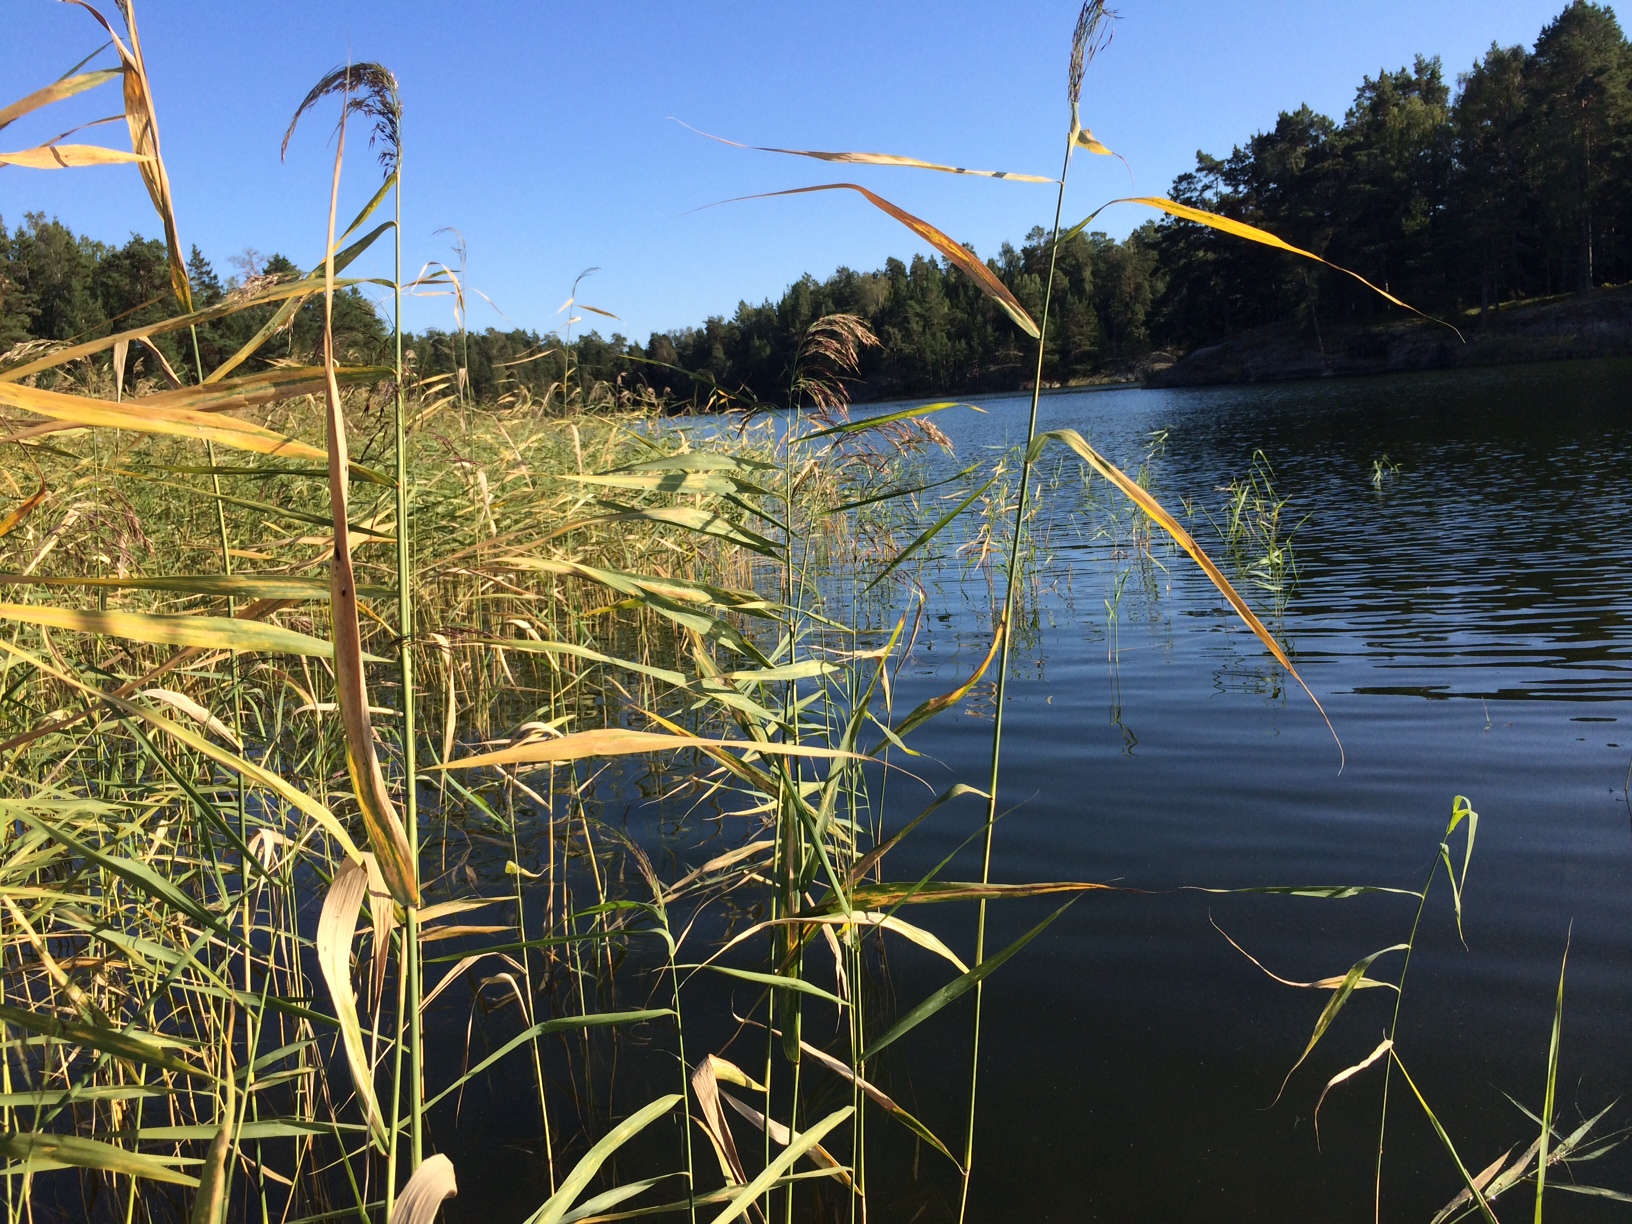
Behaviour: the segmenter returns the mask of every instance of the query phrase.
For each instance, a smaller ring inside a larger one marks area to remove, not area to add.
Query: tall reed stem
[[[1007,681],[1013,638],[1013,610],[1030,485],[1030,450],[1036,434],[1052,292],[1056,272],[1060,226],[1065,190],[1075,132],[1068,142],[1060,178],[1050,246],[1049,266],[1040,321],[1034,382],[1029,414],[1027,437],[1021,465],[1015,518],[1006,569],[1005,590],[998,626],[993,630],[1002,636],[996,682],[995,709],[988,789],[988,808],[984,836],[981,884],[989,884],[997,806]],[[969,1097],[959,1222],[966,1218],[973,1163],[982,1010],[983,982],[976,982]],[[983,896],[978,903],[974,968],[984,963],[988,902]]]
[[[395,413],[396,549],[402,725],[403,811],[406,834],[417,872],[419,841],[417,810],[416,709],[413,661],[414,614],[412,600],[412,560],[410,546],[410,509],[402,328],[401,150],[400,129],[395,168],[397,179],[393,193],[395,225],[393,300],[394,304]],[[410,1169],[417,1169],[423,1159],[423,1122],[421,997],[422,993],[418,909],[409,908],[406,917],[403,969],[407,976],[410,1101]]]

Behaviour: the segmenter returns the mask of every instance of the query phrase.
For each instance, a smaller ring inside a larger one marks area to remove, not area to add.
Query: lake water
[[[1346,764],[1310,700],[1292,687],[1187,558],[1155,548],[1163,567],[1139,567],[1124,538],[1096,538],[1072,467],[1043,496],[1035,635],[1017,644],[1010,690],[994,879],[1115,881],[1140,892],[1090,894],[988,981],[973,1214],[975,1220],[1370,1220],[1381,1065],[1327,1099],[1318,1144],[1310,1120],[1324,1081],[1377,1046],[1394,1004],[1391,991],[1360,992],[1273,1105],[1329,994],[1279,985],[1227,943],[1220,928],[1273,972],[1298,982],[1342,974],[1364,954],[1408,939],[1415,898],[1376,894],[1338,900],[1188,890],[1333,883],[1420,888],[1459,793],[1482,817],[1464,898],[1464,949],[1442,874],[1434,887],[1401,1011],[1400,1056],[1474,1170],[1536,1132],[1505,1094],[1539,1111],[1560,960],[1570,942],[1557,1106],[1565,1128],[1632,1090],[1632,829],[1624,790],[1632,747],[1632,363],[1605,362],[1210,389],[1060,393],[1042,399],[1041,428],[1073,427],[1131,471],[1156,430],[1168,430],[1152,489],[1169,507],[1221,508],[1223,487],[1264,452],[1292,523],[1301,582],[1284,610],[1283,640],[1341,736]],[[926,579],[928,615],[896,708],[954,687],[989,645],[990,593],[983,575],[943,564]],[[961,1134],[969,1011],[953,1007],[907,1041],[888,1067],[891,1090],[943,1135]],[[1396,1076],[1384,1178],[1382,1218],[1425,1221],[1461,1187],[1460,1177]],[[917,733],[930,783],[984,783],[990,701]],[[1024,437],[1027,398],[1002,397],[938,416],[964,462]],[[924,1157],[917,1182],[873,1166],[874,1220],[941,1219],[957,1188]],[[906,879],[959,847],[984,815],[973,802],[927,821],[889,873]],[[895,957],[887,985],[907,1007],[945,978],[930,958]],[[1054,908],[1044,899],[997,905],[989,948],[1002,946]],[[1550,1193],[1549,1219],[1611,1219],[1625,1205]],[[1631,1163],[1620,1151],[1576,1170],[1580,1180],[1632,1191]],[[937,915],[936,929],[969,945],[973,915]],[[946,876],[978,879],[978,850],[962,852]],[[1528,1186],[1504,1199],[1507,1213],[1531,1210]],[[1221,542],[1199,513],[1190,524],[1204,546]],[[1373,463],[1386,456],[1398,469],[1374,485]],[[1624,1102],[1599,1127],[1632,1122]],[[1106,608],[1125,573],[1113,629]]]
[[[1275,626],[1342,739],[1345,764],[1325,724],[1187,559],[1157,542],[1152,565],[1130,544],[1131,517],[1065,453],[1041,489],[1032,595],[1013,661],[993,879],[1107,881],[1124,890],[1089,893],[987,982],[972,1221],[1371,1221],[1381,1065],[1334,1091],[1312,1127],[1322,1084],[1377,1046],[1395,1003],[1388,990],[1360,991],[1276,1099],[1330,994],[1276,983],[1224,938],[1295,983],[1344,974],[1362,956],[1408,939],[1416,898],[1383,893],[1333,900],[1217,890],[1293,885],[1422,886],[1458,794],[1481,814],[1459,937],[1443,872],[1433,886],[1402,1006],[1399,1054],[1473,1169],[1532,1141],[1535,1126],[1507,1098],[1540,1109],[1560,961],[1570,940],[1558,1088],[1560,1130],[1620,1099],[1598,1130],[1632,1124],[1632,825],[1624,792],[1632,751],[1632,362],[1602,362],[1197,390],[1068,392],[1043,398],[1042,428],[1073,427],[1131,471],[1162,429],[1167,449],[1150,465],[1152,488],[1217,553],[1221,486],[1248,475],[1258,450],[1273,470],[1302,578]],[[521,1219],[543,1198],[530,1077],[517,1069],[440,1112],[433,1128],[462,1171],[450,1220]],[[923,623],[893,698],[897,713],[962,683],[990,645],[993,574],[947,548],[914,573],[925,594]],[[962,1145],[972,1000],[966,996],[869,1064],[869,1074],[955,1148]],[[956,1220],[959,1182],[948,1162],[878,1116],[868,1122],[871,1221]],[[1394,1078],[1380,1218],[1426,1223],[1462,1182],[1398,1075]],[[911,737],[926,790],[892,779],[882,810],[894,829],[955,780],[984,786],[993,712],[988,688]],[[646,843],[674,876],[742,839],[740,824],[685,823],[614,772],[599,789],[601,814]],[[888,859],[888,878],[914,879],[951,854],[943,879],[978,879],[980,803],[943,807]],[[1002,454],[1024,438],[1028,399],[1012,395],[938,415],[958,454],[925,460],[929,478]],[[715,1049],[754,1066],[764,1038],[743,1039],[715,985],[687,986],[687,1057]],[[868,990],[898,1015],[949,979],[944,962],[895,942]],[[677,1086],[669,1039],[654,1031],[606,1062],[626,1069],[629,1109]],[[1002,947],[1056,908],[1058,897],[994,904],[988,950]],[[916,906],[910,915],[969,956],[973,906]],[[1632,1191],[1629,1149],[1554,1176]],[[1625,1204],[1550,1192],[1549,1220],[1620,1219]],[[619,1180],[675,1166],[675,1150],[630,1151]],[[1500,1202],[1504,1219],[1531,1211],[1524,1186]],[[455,1015],[433,1045],[461,1046],[465,1019]],[[901,600],[869,612],[875,628],[892,624]],[[811,1101],[810,1118],[849,1097]],[[1397,977],[1397,953],[1373,972]]]

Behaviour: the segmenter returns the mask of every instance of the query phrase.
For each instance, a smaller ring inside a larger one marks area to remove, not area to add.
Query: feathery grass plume
[[[369,147],[380,146],[379,159],[387,179],[397,170],[400,157],[400,128],[402,108],[398,83],[393,73],[377,62],[363,62],[335,68],[317,82],[299,105],[287,129],[280,147],[280,157],[286,157],[288,146],[299,122],[306,112],[324,98],[338,93],[344,97],[343,113],[337,124],[353,113],[372,121],[369,139]]]
[[[1071,116],[1071,141],[1075,143],[1085,130],[1080,121],[1079,104],[1087,69],[1097,54],[1111,43],[1112,32],[1108,22],[1118,17],[1115,12],[1106,8],[1102,0],[1089,0],[1082,7],[1073,35],[1068,81],[1068,98]]]
[[[848,383],[858,377],[862,355],[867,349],[879,346],[880,342],[863,319],[853,314],[835,313],[820,317],[807,327],[801,337],[789,372],[788,407],[793,410],[808,409],[815,420],[825,427],[843,423],[846,419],[850,398]],[[738,412],[739,430],[744,430],[770,410],[770,405],[755,402]]]

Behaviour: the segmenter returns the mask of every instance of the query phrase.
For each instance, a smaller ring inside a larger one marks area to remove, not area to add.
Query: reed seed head
[[[1105,6],[1104,0],[1086,0],[1080,12],[1074,32],[1068,82],[1068,99],[1071,110],[1073,134],[1081,126],[1078,116],[1079,101],[1087,67],[1098,52],[1110,43],[1111,33],[1108,23],[1118,15]]]
[[[382,65],[372,61],[339,67],[326,74],[309,92],[297,109],[282,141],[280,156],[286,156],[288,145],[302,116],[319,101],[330,94],[341,93],[346,98],[342,117],[355,113],[373,121],[369,142],[371,146],[380,145],[380,160],[386,177],[395,172],[400,158],[400,124],[402,108],[397,79]]]

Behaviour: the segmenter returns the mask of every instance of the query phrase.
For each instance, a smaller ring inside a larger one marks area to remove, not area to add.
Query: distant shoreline
[[[1462,332],[1462,340],[1446,325],[1422,318],[1367,325],[1320,322],[1319,333],[1309,322],[1271,324],[1191,352],[1168,367],[1150,371],[1142,385],[1153,388],[1242,384],[1270,381],[1448,369],[1632,355],[1632,286],[1621,286],[1506,305],[1483,316],[1475,314],[1453,320]]]

